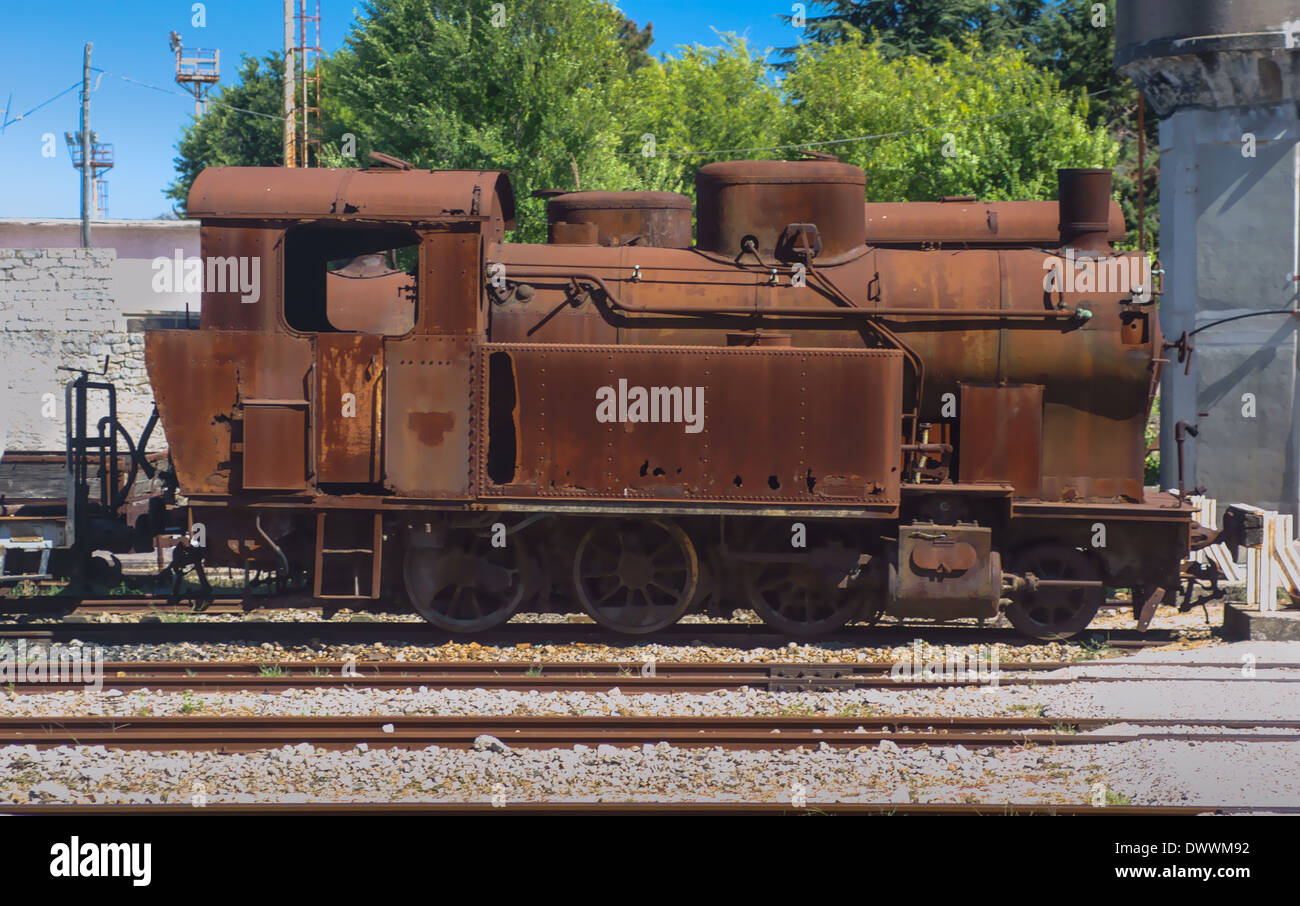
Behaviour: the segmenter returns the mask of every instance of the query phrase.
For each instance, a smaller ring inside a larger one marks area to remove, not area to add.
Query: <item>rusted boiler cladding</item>
[[[959,197],[930,203],[864,204],[864,171],[839,161],[727,161],[701,167],[697,181],[697,242],[689,248],[689,199],[664,193],[579,193],[550,199],[551,245],[489,243],[484,259],[501,264],[514,291],[491,309],[490,338],[496,342],[723,346],[747,342],[787,342],[796,347],[858,348],[900,345],[908,354],[903,407],[915,424],[953,420],[964,384],[1043,386],[1042,423],[1023,422],[1034,435],[1017,438],[1030,459],[1041,444],[1041,476],[1019,483],[1016,497],[1142,499],[1143,430],[1161,338],[1151,307],[1149,277],[1138,256],[1111,249],[1125,233],[1107,170],[1061,170],[1059,202],[984,202]],[[1019,423],[993,411],[981,431],[1015,431]]]

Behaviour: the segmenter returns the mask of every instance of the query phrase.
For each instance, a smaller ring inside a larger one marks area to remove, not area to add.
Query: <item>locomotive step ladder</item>
[[[383,540],[382,517],[380,513],[373,514],[372,545],[366,548],[352,547],[327,548],[326,543],[327,512],[322,511],[317,513],[313,596],[318,599],[331,600],[377,600],[380,596],[380,578]],[[325,569],[328,557],[332,561],[342,560],[350,567],[351,593],[340,593],[336,587],[327,587],[325,580]],[[363,592],[362,575],[368,573],[368,587]]]

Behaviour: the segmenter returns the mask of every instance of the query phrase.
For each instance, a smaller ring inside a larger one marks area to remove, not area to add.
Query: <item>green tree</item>
[[[177,145],[178,155],[174,160],[177,176],[167,189],[166,196],[176,201],[183,211],[192,182],[204,168],[212,166],[274,166],[283,163],[283,122],[281,118],[283,61],[278,54],[270,53],[260,59],[244,55],[241,59],[237,82],[224,86],[213,94],[205,115],[186,126]]]
[[[531,190],[595,188],[628,180],[628,164],[614,153],[620,130],[610,111],[609,93],[630,74],[643,35],[612,6],[596,0],[515,0],[503,14],[488,0],[370,0],[325,72],[330,94],[326,135],[329,144],[346,132],[356,135],[358,156],[379,149],[428,168],[499,168],[510,172],[518,197],[518,238],[529,242],[545,236],[544,203],[527,195]]]
[[[1048,199],[1055,194],[1058,166],[1110,166],[1118,149],[1103,128],[1088,125],[1088,101],[1074,92],[1063,91],[1054,76],[1030,65],[1023,50],[983,51],[972,41],[962,48],[946,44],[940,61],[921,56],[890,57],[881,45],[849,32],[842,43],[827,45],[810,44],[798,49],[784,85],[790,104],[789,141],[808,142],[863,136],[884,137],[822,147],[867,170],[867,198],[882,201],[933,200],[946,195],[972,194],[985,199]]]
[[[645,28],[640,28],[635,21],[625,18],[619,29],[618,39],[628,57],[629,67],[634,70],[649,64],[654,59],[649,52],[649,48],[653,42],[653,24],[648,22]]]
[[[730,149],[767,148],[780,142],[785,111],[779,87],[773,83],[768,65],[742,38],[726,33],[720,47],[682,46],[676,55],[638,69],[614,95],[616,118],[623,126],[623,153],[628,156],[633,178],[626,187],[692,193],[695,173],[700,166],[720,157],[774,157],[772,152],[743,152],[728,154],[697,153]]]
[[[1137,91],[1131,82],[1113,69],[1115,0],[1104,0],[1099,11],[1098,0],[826,0],[813,4],[818,14],[809,17],[804,37],[816,43],[832,44],[848,40],[858,32],[879,39],[882,54],[892,58],[915,55],[942,62],[948,42],[960,45],[972,40],[986,50],[1009,48],[1023,51],[1028,62],[1055,75],[1063,88],[1095,96],[1087,111],[1090,125],[1106,127],[1120,148],[1115,160],[1115,189],[1130,228],[1128,244],[1137,247],[1139,210],[1138,191]],[[1147,248],[1158,247],[1158,155],[1148,154],[1144,181]],[[1147,118],[1146,141],[1152,149],[1158,145],[1156,118]]]
[[[1021,47],[1034,43],[1033,26],[1045,11],[1044,0],[819,0],[812,5],[823,10],[820,14],[807,17],[806,37],[818,43],[835,44],[860,34],[879,39],[881,52],[886,57],[921,55],[931,57],[942,56],[945,43],[963,44],[971,36],[984,48]]]
[[[1063,86],[1098,95],[1090,112],[1091,122],[1107,127],[1120,145],[1115,175],[1115,184],[1126,222],[1130,227],[1128,244],[1136,247],[1138,236],[1139,205],[1138,196],[1138,140],[1137,117],[1139,93],[1135,85],[1113,68],[1115,0],[1106,0],[1099,11],[1096,0],[1058,0],[1039,25],[1041,55],[1040,64],[1057,74]],[[1146,117],[1146,143],[1148,147],[1144,177],[1146,247],[1158,249],[1158,154],[1149,151],[1158,148],[1158,123],[1156,117]]]

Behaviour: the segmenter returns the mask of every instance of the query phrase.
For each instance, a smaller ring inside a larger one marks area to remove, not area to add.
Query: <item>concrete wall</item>
[[[143,333],[128,331],[128,323],[114,294],[116,253],[109,249],[0,249],[0,369],[3,373],[0,403],[0,430],[5,437],[0,450],[63,450],[65,429],[64,386],[75,374],[57,369],[60,364],[100,372],[106,355],[110,358],[106,379],[118,385],[118,415],[136,440],[152,409],[152,398],[143,361]],[[108,411],[102,399],[92,398],[91,424]],[[157,429],[149,449],[165,448],[161,431]]]
[[[152,312],[185,312],[187,304],[196,319],[201,296],[195,292],[157,293],[153,291],[153,260],[158,257],[172,258],[179,249],[186,258],[198,257],[200,250],[199,222],[193,221],[142,220],[103,220],[92,222],[92,243],[95,248],[115,251],[116,257],[109,266],[111,295],[122,315]],[[17,249],[67,249],[80,247],[80,221],[73,219],[38,219],[0,218],[0,248]]]
[[[1300,226],[1297,222],[1300,124],[1293,103],[1222,109],[1183,108],[1161,121],[1161,180],[1162,262],[1167,272],[1160,322],[1168,338],[1234,315],[1288,308],[1295,302]],[[1252,317],[1198,333],[1191,376],[1184,376],[1182,366],[1171,362],[1162,385],[1162,483],[1169,488],[1178,483],[1173,432],[1177,420],[1200,425],[1200,436],[1187,445],[1187,484],[1205,486],[1211,495],[1295,514],[1300,506],[1300,477],[1295,473],[1300,445],[1300,415],[1297,411],[1297,319],[1289,314]],[[1255,157],[1243,156],[1243,134],[1255,135]]]
[[[1300,0],[1118,0],[1115,65],[1144,92],[1151,111],[1160,118],[1161,260],[1167,272],[1160,321],[1168,339],[1228,318],[1295,307],[1300,264]],[[1162,484],[1177,483],[1175,422],[1199,424],[1200,435],[1186,444],[1186,485],[1203,486],[1219,500],[1240,501],[1293,514],[1300,510],[1300,430],[1297,316],[1287,313],[1247,317],[1196,334],[1191,373],[1171,361],[1162,384]]]

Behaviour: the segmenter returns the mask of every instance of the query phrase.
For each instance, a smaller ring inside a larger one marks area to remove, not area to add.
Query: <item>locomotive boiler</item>
[[[580,609],[621,633],[652,633],[694,609],[720,614],[747,607],[790,637],[818,636],[857,620],[995,618],[1001,611],[1025,635],[1066,638],[1086,628],[1111,589],[1131,589],[1135,612],[1177,592],[1193,522],[1180,496],[1143,489],[1144,428],[1163,360],[1149,277],[1133,256],[1112,248],[1124,229],[1107,170],[1060,170],[1058,202],[865,203],[865,172],[833,159],[719,162],[700,168],[695,199],[659,192],[548,193],[548,242],[507,243],[515,206],[507,175],[492,171],[423,171],[388,157],[368,169],[211,168],[194,181],[188,212],[201,220],[205,274],[248,260],[260,269],[261,297],[252,302],[234,286],[205,285],[198,329],[149,331],[145,355],[187,525],[204,543],[189,553],[199,564],[265,568],[323,601],[368,603],[402,593],[422,616],[445,630],[472,632],[498,626],[521,609]]]

